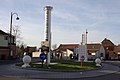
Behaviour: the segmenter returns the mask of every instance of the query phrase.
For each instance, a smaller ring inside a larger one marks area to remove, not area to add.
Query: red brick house
[[[101,46],[101,44],[99,43],[93,43],[91,44],[87,44],[87,49],[88,57],[87,55],[88,59],[89,60],[97,58],[96,57],[96,52],[99,51],[99,50]]]
[[[118,46],[115,46],[114,51],[115,52],[117,57],[116,58],[118,57],[119,61],[120,59],[120,45],[116,45]]]
[[[99,57],[103,57],[103,59],[108,60],[120,59],[120,45],[116,46],[113,42],[106,38],[100,43],[97,43],[87,44],[87,50],[88,56],[87,54],[88,59],[95,59],[97,56],[96,57],[97,53]],[[63,58],[63,57],[67,56],[65,57],[69,57],[70,53],[73,54],[73,53],[78,54],[80,53],[74,51],[75,47],[76,49],[80,47],[80,45],[78,44],[60,44],[60,46],[56,49],[57,53],[58,55],[59,53],[59,56]],[[101,51],[102,48],[102,53]]]
[[[37,49],[37,47],[33,47],[27,46],[27,49],[26,47],[25,51],[28,55],[32,57],[32,53],[36,51]]]
[[[118,46],[114,45],[114,43],[108,39],[106,37],[101,43],[100,45],[100,43],[94,44],[95,43],[89,44],[87,44],[87,50],[89,59],[91,56],[92,55],[93,60],[96,56],[97,51],[98,52],[100,56],[98,57],[102,57],[106,60],[112,60],[110,59],[114,60],[112,59],[118,59],[118,55],[120,52],[120,46]],[[103,46],[103,47],[105,51],[104,53],[100,53],[99,51],[101,46]]]
[[[116,47],[113,42],[112,42],[108,39],[106,38],[101,42],[103,47],[104,47],[105,51],[105,59],[116,59],[117,57],[117,52],[115,51],[115,47]]]

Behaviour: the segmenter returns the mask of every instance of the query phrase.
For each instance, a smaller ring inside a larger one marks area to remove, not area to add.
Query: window
[[[92,53],[92,55],[95,55],[95,53]]]
[[[4,36],[4,40],[8,40],[8,36]]]
[[[120,54],[120,52],[117,53]]]
[[[103,53],[101,53],[100,56],[103,57]]]
[[[88,55],[91,55],[91,53],[88,53]]]

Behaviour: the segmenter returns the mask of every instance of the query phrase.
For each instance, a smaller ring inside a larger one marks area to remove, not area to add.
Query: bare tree
[[[13,34],[15,37],[16,48],[17,56],[19,57],[23,57],[23,55],[25,51],[24,48],[25,50],[26,44],[22,41],[23,37],[22,39],[21,34],[20,26],[16,25],[18,26],[14,26],[13,29]]]
[[[16,25],[18,26],[14,26],[13,29],[13,34],[15,37],[15,42],[17,46],[19,46],[23,43],[22,39],[21,34],[20,26]]]

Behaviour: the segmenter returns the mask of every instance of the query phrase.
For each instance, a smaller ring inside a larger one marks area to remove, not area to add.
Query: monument
[[[48,51],[46,51],[47,57],[47,65],[50,64],[50,60],[51,46],[51,10],[54,8],[50,6],[46,6],[44,7],[45,15],[45,29],[44,38],[46,43],[48,43]],[[44,47],[46,47],[45,45]]]
[[[78,57],[78,61],[81,61],[81,58],[84,57],[84,61],[87,61],[88,60],[87,55],[87,33],[88,33],[86,29],[86,33],[82,34],[82,41],[80,47],[79,45],[79,49],[78,53],[79,51]]]

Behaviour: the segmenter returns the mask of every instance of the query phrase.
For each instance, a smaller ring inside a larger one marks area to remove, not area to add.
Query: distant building
[[[10,37],[9,39],[9,34],[1,30],[0,31],[0,59],[4,60],[7,59],[11,59],[16,58],[16,47],[15,38],[13,35],[11,38],[11,51],[10,48],[10,39],[9,41]]]
[[[26,47],[25,51],[27,54],[28,55],[32,57],[32,53],[36,51],[37,49],[37,47],[33,47],[27,46],[27,49]]]
[[[91,44],[87,44],[87,48],[88,58],[89,60],[97,58],[96,57],[96,52],[99,51],[101,44],[99,43],[93,43]]]
[[[105,59],[108,59],[106,60],[111,59],[117,59],[118,57],[118,55],[116,51],[115,50],[115,45],[108,39],[106,38],[101,42],[105,50]]]
[[[89,44],[87,44],[87,50],[89,59],[95,59],[96,56],[97,58],[96,54],[98,54],[98,57],[101,57],[106,60],[110,60],[119,59],[119,57],[120,47],[115,45],[114,44],[113,42],[106,38],[101,42],[101,45],[100,43],[94,44],[95,43]],[[100,49],[102,49],[103,48],[104,49],[102,53]]]
[[[54,55],[56,58],[63,59],[69,59],[73,58],[75,53],[74,53],[76,48],[80,47],[79,46],[79,44],[60,44],[60,45],[55,51]]]
[[[109,60],[120,59],[120,45],[117,46],[113,44],[114,43],[110,41],[110,40],[106,38],[100,43],[95,43],[87,44],[87,52],[88,56],[87,54],[88,60],[93,60],[97,57],[101,58],[102,59]],[[70,57],[70,54],[76,55],[76,57],[79,53],[79,47],[82,45],[76,44],[60,44],[60,46],[55,50],[57,55],[60,55],[57,57],[61,57],[61,59],[65,58],[66,56],[66,58]]]
[[[115,47],[115,52],[118,56],[119,61],[120,59],[120,45],[116,46]]]

